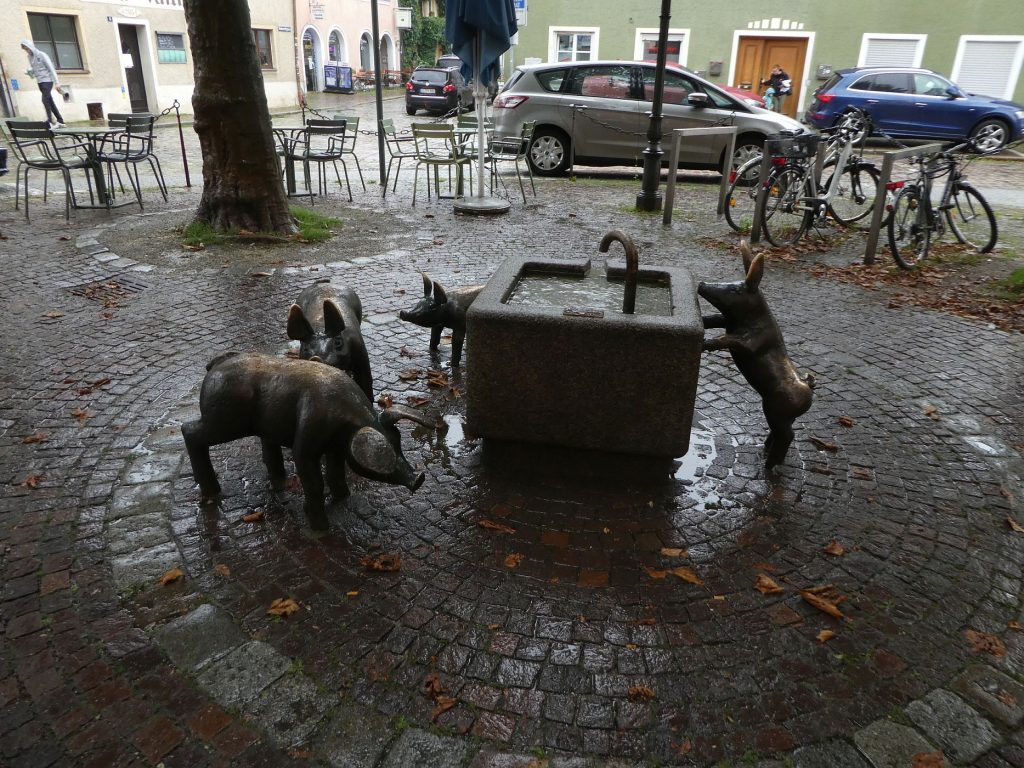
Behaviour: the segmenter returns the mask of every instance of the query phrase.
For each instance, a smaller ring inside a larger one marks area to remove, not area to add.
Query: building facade
[[[918,2],[894,3],[883,0],[868,0],[852,5],[795,0],[781,4],[740,0],[711,8],[694,0],[676,0],[672,4],[667,59],[690,68],[714,82],[757,90],[773,64],[780,63],[794,81],[794,98],[788,99],[788,113],[802,114],[815,88],[835,69],[868,64],[918,66],[929,68],[951,77],[967,90],[1024,102],[1024,17],[1019,0],[981,0],[973,4],[939,9],[933,4]],[[591,0],[588,4],[564,0],[528,0],[527,24],[521,28],[514,51],[514,64],[559,60],[652,59],[656,58],[660,4],[649,0]]]
[[[5,115],[44,120],[44,112],[36,83],[27,73],[29,63],[19,44],[27,38],[52,58],[65,93],[61,110],[66,121],[104,118],[109,113],[138,111],[161,112],[177,100],[183,113],[192,113],[193,69],[182,0],[38,0],[31,2],[9,2],[5,25],[0,30],[0,63],[2,67],[2,104]],[[331,3],[308,0],[249,0],[251,23],[270,107],[296,105],[300,92],[325,89],[324,65],[329,62],[346,63],[357,69],[373,70],[370,0],[335,0]],[[395,12],[398,0],[377,0],[379,9],[382,69],[398,69],[399,54]]]

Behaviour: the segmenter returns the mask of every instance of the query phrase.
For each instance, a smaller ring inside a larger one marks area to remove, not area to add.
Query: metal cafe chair
[[[386,197],[389,182],[393,163],[397,160],[398,164],[395,170],[395,178],[392,191],[396,191],[398,178],[403,160],[417,158],[413,136],[398,136],[393,119],[385,118],[380,121],[380,130],[384,136],[389,158],[383,190],[383,196]]]
[[[59,172],[63,178],[66,192],[65,203],[65,219],[70,220],[70,209],[76,201],[71,174],[73,170],[93,170],[95,160],[90,153],[88,144],[69,141],[56,142],[47,121],[33,121],[7,120],[7,127],[11,137],[11,145],[18,159],[16,174],[16,210],[19,203],[19,178],[24,178],[25,216],[29,220],[28,174],[30,169],[42,170],[44,174],[44,202],[48,193],[48,173],[54,171]],[[93,195],[91,183],[87,174],[91,200]]]
[[[340,161],[345,174],[345,186],[348,192],[349,202],[353,200],[344,155],[343,146],[347,124],[345,120],[315,120],[311,119],[306,122],[306,129],[290,143],[286,160],[301,161],[307,190],[312,206],[314,193],[311,180],[310,167],[311,162],[317,164],[318,186],[318,194],[327,194],[327,184],[324,171],[327,164],[333,165],[338,183],[341,188],[341,179],[337,165]]]
[[[116,171],[120,185],[121,179],[118,166],[123,164],[140,207],[144,210],[138,166],[141,162],[148,162],[153,172],[163,199],[167,201],[167,190],[159,160],[153,151],[153,129],[156,117],[146,113],[125,114],[123,131],[116,130],[120,125],[120,117],[110,116],[112,132],[102,136],[97,147],[97,159],[108,166],[108,177],[112,186],[111,170]],[[112,197],[108,195],[107,199],[108,205]]]
[[[428,200],[430,196],[429,172],[433,169],[435,193],[440,200],[440,192],[439,171],[441,167],[448,167],[450,184],[450,171],[454,166],[456,173],[456,196],[461,195],[463,188],[463,169],[468,167],[470,174],[470,182],[472,182],[472,168],[469,157],[465,156],[456,138],[454,125],[442,123],[413,123],[412,128],[416,150],[416,167],[414,178],[413,205],[415,205],[418,182],[418,173],[421,165],[428,168]]]
[[[366,187],[357,156],[355,153],[355,147],[358,136],[358,130],[360,117],[355,115],[335,114],[334,120],[343,120],[346,124],[345,135],[342,145],[342,153],[346,155],[350,155],[355,162],[362,187],[365,193]]]
[[[522,126],[519,138],[508,138],[492,140],[489,144],[486,159],[490,166],[492,194],[497,175],[497,163],[502,162],[510,162],[514,164],[515,172],[525,204],[527,198],[519,166],[522,161],[526,167],[534,196],[536,196],[536,190],[531,166],[528,160],[528,152],[533,136],[537,121],[525,121]]]

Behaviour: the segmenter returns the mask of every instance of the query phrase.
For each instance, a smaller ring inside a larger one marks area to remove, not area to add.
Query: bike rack
[[[765,143],[761,164],[759,168],[758,189],[750,235],[749,240],[751,244],[760,243],[763,218],[767,195],[767,187],[766,183],[770,170],[773,154],[770,150],[772,144],[779,144],[778,140],[768,139]],[[815,190],[820,186],[820,180],[824,165],[826,150],[826,142],[819,141],[811,170],[813,177]]]
[[[943,145],[938,143],[931,143],[921,146],[883,152],[883,158],[873,212],[863,259],[864,265],[869,265],[874,263],[880,231],[887,201],[886,186],[890,180],[893,166],[896,160],[925,155],[938,155],[943,149]]]
[[[669,168],[669,175],[666,189],[663,214],[663,226],[671,225],[673,212],[676,181],[682,138],[692,136],[727,135],[729,136],[721,170],[722,178],[719,192],[716,212],[719,218],[723,217],[730,182],[729,177],[731,168],[737,130],[736,126],[722,127],[672,129],[673,140]]]

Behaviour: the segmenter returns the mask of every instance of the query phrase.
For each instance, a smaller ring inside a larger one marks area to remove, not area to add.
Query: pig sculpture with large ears
[[[287,324],[288,338],[300,341],[299,355],[300,359],[313,359],[349,372],[372,401],[373,397],[372,377],[368,355],[360,329],[362,309],[358,295],[352,289],[331,285],[328,279],[321,279],[302,291],[297,300],[289,309]]]
[[[400,311],[399,316],[401,320],[411,322],[419,326],[431,328],[430,351],[437,351],[444,327],[452,328],[452,364],[456,366],[460,364],[462,350],[466,334],[466,314],[469,308],[484,286],[480,285],[470,286],[446,291],[438,282],[430,280],[426,273],[421,273],[424,287],[424,298],[407,310]]]
[[[721,314],[705,316],[703,320],[705,328],[724,328],[726,332],[718,337],[704,340],[703,350],[729,350],[737,367],[750,385],[761,395],[763,408],[770,430],[765,445],[766,468],[770,469],[783,461],[794,436],[792,425],[795,419],[805,413],[812,405],[814,376],[801,377],[788,356],[781,331],[759,288],[764,268],[763,255],[754,256],[744,240],[741,249],[746,275],[743,281],[720,283],[699,283],[698,294],[712,304]]]
[[[324,505],[324,481],[320,463],[323,459],[328,483],[336,500],[349,495],[345,472],[346,464],[359,474],[374,480],[403,485],[415,492],[425,477],[411,467],[402,453],[396,422],[404,417],[429,427],[434,423],[413,409],[395,405],[378,414],[360,387],[343,371],[314,361],[288,360],[257,354],[228,353],[215,358],[208,366],[200,394],[200,419],[182,425],[182,431],[195,478],[205,499],[218,496],[221,490],[210,457],[209,447],[255,435],[261,439],[263,458],[274,490],[283,490],[286,478],[281,447],[291,447],[294,464],[305,494],[304,510],[312,529],[325,530],[328,526]]]

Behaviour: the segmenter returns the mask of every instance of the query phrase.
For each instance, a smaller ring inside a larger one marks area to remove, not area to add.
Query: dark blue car
[[[805,121],[819,128],[834,126],[848,109],[856,107],[869,113],[874,124],[886,134],[893,136],[954,141],[970,138],[984,151],[994,151],[1024,136],[1024,105],[1001,99],[966,93],[948,79],[930,70],[911,68],[861,67],[837,70],[815,93],[813,101],[805,115]]]

